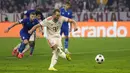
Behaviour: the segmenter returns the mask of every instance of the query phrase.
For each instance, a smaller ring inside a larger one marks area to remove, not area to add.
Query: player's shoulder
[[[25,19],[21,19],[18,21],[26,21],[30,18],[23,18]]]
[[[16,22],[20,23],[25,19],[21,19]]]
[[[28,21],[26,17],[25,19],[22,19],[18,20],[18,23],[23,23],[23,24],[27,22]]]
[[[26,21],[29,21],[31,19],[28,17],[22,20]]]
[[[72,10],[70,9],[69,8],[68,12],[72,13]]]
[[[64,7],[61,7],[60,10],[61,11],[65,10]]]
[[[54,19],[52,18],[54,17],[50,16],[45,19],[48,21]]]
[[[22,19],[23,24],[24,23],[31,21],[30,20],[30,18],[26,17],[28,18]]]
[[[66,19],[68,17],[62,16],[60,16],[60,19]]]

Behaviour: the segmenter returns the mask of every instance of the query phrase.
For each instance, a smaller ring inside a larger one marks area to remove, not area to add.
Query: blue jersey
[[[72,18],[72,10],[68,9],[69,10],[65,10],[64,8],[61,8],[60,11],[62,16],[64,16],[68,18]],[[64,22],[63,24],[64,26],[68,26],[68,22]]]
[[[30,21],[30,18],[25,18],[27,19],[22,19],[18,22],[20,23],[24,26],[23,27],[20,32],[20,35],[22,40],[27,39],[29,39],[31,34],[28,33],[29,30],[34,26],[39,23],[37,19],[35,19],[32,21]]]
[[[27,19],[22,19],[18,22],[21,23],[23,26],[23,28],[21,29],[29,31],[27,30],[29,30],[34,26],[40,22],[36,19],[35,19],[32,21],[30,21],[30,18],[25,18]]]

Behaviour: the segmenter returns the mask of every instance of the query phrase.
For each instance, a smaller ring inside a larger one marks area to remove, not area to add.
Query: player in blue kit
[[[33,54],[33,53],[35,46],[36,33],[34,32],[30,37],[29,41],[29,45],[27,45],[25,49],[24,49],[22,53],[24,54],[27,50],[29,50],[30,47],[30,56],[34,55]],[[25,11],[25,12],[21,14],[21,19],[23,19],[29,17],[30,12],[35,12],[36,14],[36,18],[37,18],[39,22],[43,20],[44,18],[41,12],[40,11],[32,10],[27,10],[29,11]],[[17,50],[20,46],[21,43],[19,44],[13,49],[12,54],[13,56],[17,54]],[[41,31],[43,35],[42,29],[41,27]]]
[[[30,10],[24,11],[24,15],[25,13],[26,17],[30,17],[29,16],[31,12],[35,12],[36,14],[36,16],[39,22],[43,20],[44,19],[44,15],[43,17],[42,12],[41,13],[39,9],[34,9],[36,10]],[[30,38],[29,40],[30,44],[30,56],[32,56],[35,46],[35,41],[36,33],[34,31],[34,33]],[[42,33],[43,35],[42,29],[43,31],[42,26],[40,30]],[[23,53],[27,51],[26,50],[24,51],[23,52]]]
[[[29,30],[34,26],[39,23],[37,19],[36,20],[36,16],[35,12],[31,12],[33,13],[30,13],[30,17],[28,17],[24,19],[23,18],[20,22],[19,20],[19,23],[14,24],[6,29],[5,31],[6,33],[12,28],[17,25],[21,23],[23,26],[23,27],[20,31],[20,36],[22,41],[20,47],[18,49],[19,55],[18,53],[18,58],[22,58],[23,57],[23,53],[22,52],[25,48],[26,45],[29,44],[29,39],[31,35],[31,34],[28,33],[28,29]]]
[[[71,29],[72,26],[70,24],[70,30],[69,27],[69,23],[68,22],[64,22],[61,28],[60,36],[61,34],[61,37],[64,32],[65,38],[64,45],[65,53],[70,53],[68,50],[68,45],[69,39],[68,35],[69,37],[69,31],[70,33]],[[67,17],[67,18],[71,18],[72,20],[72,10],[70,8],[71,6],[69,2],[66,2],[65,7],[66,8],[61,8],[60,11],[61,11],[61,15]]]

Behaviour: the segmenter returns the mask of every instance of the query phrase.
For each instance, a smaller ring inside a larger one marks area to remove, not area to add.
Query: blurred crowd
[[[69,0],[72,6],[71,7],[73,12],[80,12],[84,11],[91,12],[104,12],[108,11],[106,12],[112,11],[119,12],[117,11],[121,12],[125,12],[130,11],[130,0]],[[0,0],[0,12],[5,13],[18,13],[22,12],[26,10],[38,8],[43,12],[48,12],[54,9],[55,8],[59,8],[64,6],[64,3],[68,0]]]

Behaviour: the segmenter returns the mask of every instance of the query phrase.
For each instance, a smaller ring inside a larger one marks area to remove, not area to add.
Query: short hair
[[[39,11],[34,12],[37,14],[35,15],[41,15],[43,13]]]
[[[71,3],[69,2],[64,3],[67,4],[71,6]]]
[[[36,15],[36,12],[31,12],[30,15]]]
[[[53,14],[57,13],[55,12],[60,12],[60,10],[58,9],[54,9]]]

